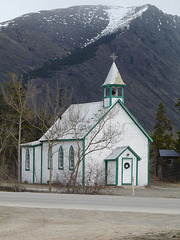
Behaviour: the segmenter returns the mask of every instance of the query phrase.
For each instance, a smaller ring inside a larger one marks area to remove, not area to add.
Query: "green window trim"
[[[25,169],[26,171],[30,171],[30,154],[29,149],[26,149],[25,158]]]
[[[58,168],[59,170],[63,170],[64,168],[64,155],[63,148],[61,145],[58,152]]]
[[[124,89],[124,85],[118,84],[111,84],[103,86],[104,92],[104,96],[108,96],[113,95],[112,92],[113,89],[117,89],[122,89],[123,90]],[[118,92],[116,93],[120,94],[119,96],[122,96],[122,94],[121,90],[120,91],[119,93]],[[109,93],[108,94],[106,89],[109,89]]]
[[[74,149],[72,145],[71,146],[69,150],[69,170],[74,170]]]

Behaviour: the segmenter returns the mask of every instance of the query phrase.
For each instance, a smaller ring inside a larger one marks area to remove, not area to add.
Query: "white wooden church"
[[[126,107],[124,101],[125,95],[124,91],[125,85],[115,63],[116,56],[112,54],[113,62],[108,74],[103,85],[103,101],[99,102],[94,102],[79,104],[72,104],[64,113],[61,118],[57,120],[49,130],[37,141],[21,145],[21,176],[22,182],[37,183],[47,183],[49,180],[50,167],[49,158],[49,149],[48,140],[53,141],[52,152],[52,182],[63,182],[67,180],[79,161],[78,180],[82,185],[95,184],[99,181],[105,185],[112,185],[116,186],[129,185],[133,183],[138,186],[144,186],[149,185],[149,158],[151,138]]]

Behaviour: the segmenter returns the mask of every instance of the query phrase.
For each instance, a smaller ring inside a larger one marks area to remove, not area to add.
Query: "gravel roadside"
[[[167,240],[171,239],[180,240],[180,215],[139,213],[95,211],[75,210],[51,209],[39,209],[15,207],[0,207],[0,239],[3,240],[52,240],[73,240],[77,239],[88,240],[146,240]],[[145,202],[147,197],[180,198],[180,184],[162,183],[157,183],[147,187],[136,187],[134,191],[134,196],[143,197]],[[99,194],[109,194],[123,196],[132,196],[132,187],[106,187],[99,190]],[[23,189],[27,191],[39,191],[48,192],[48,186],[28,185],[23,185]],[[53,187],[52,190],[58,193],[62,192],[66,190],[58,187]]]
[[[180,219],[179,215],[175,215],[135,213],[116,212],[73,210],[51,209],[40,209],[5,207],[0,207],[0,239],[3,240],[58,240],[56,239],[63,240],[92,240],[96,239],[99,240],[130,240],[134,239],[137,240],[142,239],[161,240],[171,239],[180,240]]]
[[[136,187],[135,185],[134,192],[134,196],[141,197],[149,197],[176,198],[180,198],[180,183],[170,183],[166,182],[156,181],[156,182],[147,187]],[[106,186],[95,190],[91,189],[87,190],[88,193],[91,194],[114,195],[121,196],[132,196],[133,192],[132,186],[115,187],[111,186],[110,187]],[[48,192],[48,185],[34,184],[23,184],[21,185],[22,191],[27,191]],[[0,190],[5,191],[13,190],[15,189],[14,184],[6,183],[1,183],[0,181]],[[57,193],[67,193],[67,189],[59,186],[57,185],[53,185],[52,188],[52,192]],[[83,189],[78,191],[80,192],[78,193],[85,193],[86,191],[84,187]]]

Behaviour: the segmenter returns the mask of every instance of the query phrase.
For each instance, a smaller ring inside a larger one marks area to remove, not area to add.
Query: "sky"
[[[41,10],[48,10],[60,8],[66,8],[71,6],[82,5],[99,5],[97,4],[110,5],[121,6],[125,7],[132,6],[139,6],[145,4],[150,4],[154,5],[166,13],[180,16],[180,0],[29,0],[31,1],[23,0],[0,0],[0,22],[3,22],[20,16],[27,13],[33,12],[37,12]]]

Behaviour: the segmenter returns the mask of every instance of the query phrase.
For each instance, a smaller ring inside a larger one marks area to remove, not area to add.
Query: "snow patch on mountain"
[[[114,6],[110,6],[105,10],[108,15],[109,19],[109,23],[105,29],[98,35],[92,39],[87,43],[84,45],[86,46],[93,42],[97,40],[101,37],[112,33],[118,30],[119,29],[124,29],[125,27],[129,28],[129,25],[131,21],[138,17],[142,16],[143,12],[144,12],[148,9],[148,5],[144,5],[141,7],[128,7]]]
[[[126,27],[128,28],[131,21],[136,18],[141,16],[148,8],[148,7],[146,4],[145,6],[141,6],[143,7],[138,11],[137,12],[137,7],[130,7],[124,8],[126,7],[112,7],[109,9],[107,9],[107,12],[109,16],[109,23],[105,30],[103,30],[101,34],[104,35],[109,34],[107,33],[112,33],[117,30],[120,29],[124,29],[122,28]]]
[[[0,23],[0,29],[2,27],[6,27],[13,21],[8,21]]]

